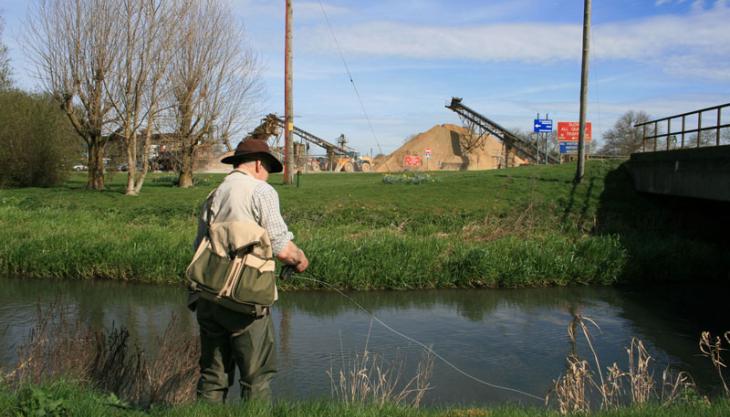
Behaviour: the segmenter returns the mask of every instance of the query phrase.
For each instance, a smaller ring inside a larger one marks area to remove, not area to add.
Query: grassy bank
[[[584,182],[577,187],[571,183],[575,165],[523,167],[497,171],[434,173],[436,181],[418,185],[384,184],[382,174],[323,174],[302,176],[300,188],[279,186],[281,177],[271,177],[280,194],[284,216],[310,258],[312,275],[343,288],[515,287],[578,284],[605,284],[642,279],[728,278],[730,260],[725,259],[726,243],[709,238],[677,216],[687,210],[634,192],[627,175],[617,162],[591,161]],[[102,278],[164,283],[178,283],[190,258],[198,208],[207,193],[222,179],[222,175],[202,175],[196,188],[184,190],[171,187],[171,175],[154,175],[137,198],[122,195],[124,175],[117,174],[107,192],[84,191],[81,175],[58,188],[0,190],[0,265],[10,275],[79,279]],[[294,280],[284,286],[299,287],[316,285],[308,281]]]
[[[80,417],[133,416],[219,417],[240,416],[261,417],[266,416],[289,417],[374,417],[378,416],[401,417],[552,417],[561,415],[555,411],[517,406],[503,406],[492,408],[463,407],[427,408],[418,409],[388,405],[382,406],[357,404],[351,405],[332,401],[276,402],[272,407],[259,404],[248,404],[221,406],[194,404],[172,407],[159,407],[144,411],[130,407],[115,397],[85,388],[81,385],[67,382],[57,382],[40,386],[27,386],[16,391],[0,385],[0,416],[76,416]],[[710,404],[700,401],[665,407],[656,404],[596,412],[589,415],[597,417],[714,417],[727,416],[730,412],[730,401],[718,400]]]

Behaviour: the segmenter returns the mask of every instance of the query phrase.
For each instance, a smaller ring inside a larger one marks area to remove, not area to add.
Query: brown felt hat
[[[266,163],[267,172],[276,173],[283,171],[282,163],[272,154],[266,140],[254,139],[249,138],[239,143],[234,152],[234,154],[222,159],[220,163],[235,165],[245,162],[260,160]]]

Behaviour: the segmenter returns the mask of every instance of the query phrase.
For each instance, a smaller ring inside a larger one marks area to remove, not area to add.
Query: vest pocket
[[[244,259],[244,266],[238,279],[229,297],[237,302],[242,303],[270,306],[274,303],[276,291],[275,287],[276,283],[274,270],[276,265],[273,260],[259,258],[251,254],[247,254]]]
[[[190,265],[187,271],[188,278],[196,283],[202,289],[210,292],[217,293],[222,289],[225,284],[231,262],[228,257],[221,257],[217,255],[208,248],[200,252]]]

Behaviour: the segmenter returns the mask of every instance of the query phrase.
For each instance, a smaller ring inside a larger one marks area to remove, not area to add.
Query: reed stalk
[[[145,408],[155,404],[173,405],[193,401],[198,374],[199,347],[197,338],[180,332],[177,320],[174,316],[164,333],[157,341],[157,351],[151,354],[141,349],[130,337],[128,330],[123,327],[104,329],[95,329],[79,320],[71,319],[66,307],[55,303],[45,308],[38,307],[37,320],[26,342],[19,349],[19,360],[14,369],[4,372],[1,379],[11,386],[17,387],[28,384],[40,384],[61,379],[71,379],[81,381],[105,392],[109,392],[130,403]]]
[[[597,396],[600,400],[600,410],[618,410],[624,407],[643,407],[655,400],[664,406],[669,407],[684,401],[683,395],[696,389],[690,376],[685,372],[674,373],[668,368],[662,372],[661,392],[657,390],[653,372],[651,368],[652,358],[641,340],[634,337],[626,351],[628,358],[628,369],[624,370],[615,363],[606,368],[606,374],[602,373],[600,359],[594,347],[588,324],[599,328],[596,322],[575,312],[574,317],[568,328],[568,335],[571,341],[572,351],[566,358],[566,369],[563,375],[553,382],[553,387],[544,400],[549,405],[551,398],[555,400],[558,412],[563,415],[574,413],[587,413],[592,411],[591,398]],[[593,359],[593,367],[577,354],[577,330],[579,328]]]

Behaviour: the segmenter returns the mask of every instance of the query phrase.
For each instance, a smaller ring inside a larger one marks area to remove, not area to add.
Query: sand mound
[[[425,132],[418,134],[391,154],[387,156],[376,165],[376,172],[396,172],[406,170],[422,171],[451,170],[480,170],[495,169],[504,166],[502,142],[490,135],[484,138],[484,145],[467,154],[462,149],[462,136],[468,133],[464,127],[451,124],[437,125]],[[527,162],[510,155],[510,166],[520,165]],[[431,149],[431,158],[427,159],[425,155],[427,149]],[[417,163],[420,157],[420,163],[415,165],[406,165],[406,159],[412,163]]]

